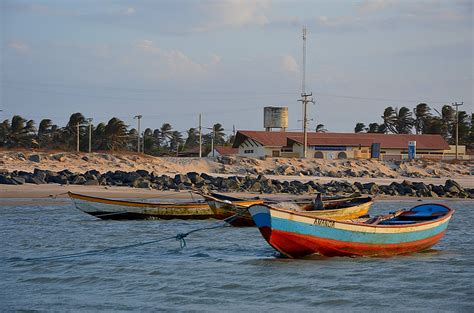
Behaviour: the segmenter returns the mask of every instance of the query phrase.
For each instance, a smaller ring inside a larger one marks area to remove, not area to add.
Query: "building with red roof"
[[[396,159],[400,160],[408,157],[408,142],[416,142],[416,152],[418,157],[440,159],[450,151],[450,147],[443,137],[438,135],[392,134],[368,133],[314,133],[308,133],[307,141],[308,145],[307,157],[329,159],[364,158]],[[253,157],[301,157],[303,153],[303,132],[238,131],[232,148],[238,149],[238,155]]]

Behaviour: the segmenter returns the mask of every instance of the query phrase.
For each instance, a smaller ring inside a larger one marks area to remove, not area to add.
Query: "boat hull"
[[[103,219],[123,220],[127,219],[201,219],[216,218],[213,212],[209,207],[207,203],[181,203],[177,204],[169,203],[151,203],[99,198],[79,194],[69,193],[70,198],[72,199],[77,209],[94,216]]]
[[[371,225],[318,218],[311,218],[260,205],[252,206],[249,210],[262,235],[271,246],[286,256],[293,258],[302,257],[313,254],[318,254],[326,256],[388,256],[411,253],[424,250],[433,246],[441,239],[445,232],[452,214],[451,212],[433,222],[424,222],[412,225]]]
[[[219,219],[225,219],[240,213],[241,214],[230,221],[230,224],[234,226],[255,226],[255,223],[247,209],[251,206],[265,203],[264,200],[229,201],[227,202],[219,200],[208,196],[202,195],[206,198],[209,205]],[[324,205],[328,207],[336,207],[339,205],[351,203],[355,200],[354,205],[334,209],[330,209],[310,211],[304,211],[300,213],[311,217],[318,217],[329,218],[337,220],[349,219],[353,219],[367,214],[373,202],[371,198],[364,198],[358,199],[330,201],[326,202]]]

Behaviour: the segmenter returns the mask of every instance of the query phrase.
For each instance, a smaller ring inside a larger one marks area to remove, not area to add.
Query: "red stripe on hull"
[[[387,256],[417,252],[427,249],[436,244],[444,235],[444,231],[434,236],[420,240],[411,242],[395,244],[372,244],[348,242],[339,241],[325,238],[311,237],[277,230],[273,230],[268,227],[262,227],[260,230],[263,236],[271,246],[283,254],[290,257],[295,258],[301,257],[316,253],[326,256]]]

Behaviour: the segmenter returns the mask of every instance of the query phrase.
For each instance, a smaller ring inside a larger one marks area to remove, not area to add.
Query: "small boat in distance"
[[[86,213],[102,219],[124,220],[129,219],[203,219],[214,218],[214,212],[210,209],[208,204],[204,201],[184,202],[180,203],[164,202],[147,202],[111,199],[90,196],[69,192],[67,193],[72,200],[76,208]]]
[[[318,198],[321,203],[321,209],[314,210],[315,202],[308,199],[304,201],[291,201],[289,200],[281,201],[262,199],[258,198],[254,199],[244,199],[231,197],[219,194],[205,195],[207,194],[200,194],[207,202],[218,219],[224,219],[239,214],[228,223],[234,226],[255,226],[255,223],[247,210],[249,206],[260,204],[268,204],[277,207],[290,207],[296,210],[301,211],[311,216],[325,217],[335,219],[350,219],[362,216],[367,215],[370,207],[373,203],[372,197],[340,198],[336,198],[325,201],[321,200],[319,193]]]
[[[263,204],[250,206],[249,212],[265,240],[275,249],[290,258],[298,258],[313,254],[318,254],[326,256],[389,256],[417,252],[430,248],[438,242],[444,234],[454,210],[440,204],[423,204],[408,210],[401,210],[385,216],[380,216],[373,218],[361,218],[354,220],[345,220],[341,221],[309,215],[305,212],[297,212],[274,207]]]

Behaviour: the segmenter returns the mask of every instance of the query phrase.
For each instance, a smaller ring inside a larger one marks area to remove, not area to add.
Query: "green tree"
[[[105,150],[107,149],[107,145],[105,137],[105,130],[106,126],[105,124],[101,122],[102,123],[97,124],[92,133],[92,146],[93,150]]]
[[[215,123],[217,124],[214,124],[212,129],[214,137],[214,145],[224,145],[225,141],[225,135],[223,126],[219,123]]]
[[[366,131],[366,127],[364,123],[358,122],[355,127],[354,130],[355,133],[359,133],[364,131],[365,129]]]
[[[52,127],[53,125],[51,120],[49,119],[42,119],[38,127],[37,140],[38,143],[41,148],[51,148],[52,139]]]
[[[367,129],[367,133],[384,133],[386,132],[386,128],[384,124],[372,123],[370,123]]]
[[[78,134],[77,133],[77,127],[79,124],[79,139],[85,135],[85,118],[82,113],[76,112],[78,113],[73,113],[70,117],[68,122],[66,126],[63,130],[62,138],[62,142],[66,144],[67,147],[71,148],[75,148]]]
[[[160,128],[159,133],[159,137],[158,142],[159,140],[159,145],[163,147],[169,147],[170,141],[171,140],[173,131],[172,128],[171,124],[167,123],[164,123]]]
[[[324,124],[317,124],[315,131],[315,132],[320,133],[326,133],[327,131],[327,129],[325,129]]]
[[[413,111],[415,116],[414,121],[414,125],[416,133],[417,134],[423,134],[426,132],[427,124],[429,123],[431,116],[430,110],[429,106],[425,103],[419,103]]]
[[[182,150],[184,143],[181,132],[177,131],[173,131],[171,134],[169,143],[169,147],[170,151],[174,152],[178,150]]]
[[[119,119],[114,117],[108,123],[105,127],[104,133],[104,137],[107,149],[111,149],[113,151],[117,150],[122,149],[127,145],[129,138],[127,130],[127,126],[123,121]]]
[[[35,129],[33,120],[28,121],[20,116],[15,114],[12,119],[10,124],[4,122],[2,128],[6,129],[1,131],[5,133],[5,145],[8,147],[30,147],[35,145],[36,141],[34,138],[36,129]]]
[[[411,133],[411,130],[414,124],[414,120],[412,117],[412,112],[406,107],[402,107],[398,110],[397,108],[393,109],[392,107],[387,107],[384,111],[383,116],[384,124],[390,132],[397,134],[407,134]]]
[[[195,147],[199,145],[199,133],[197,129],[195,128],[188,128],[190,129],[186,131],[187,135],[187,137],[185,142],[185,146],[188,148],[190,148]]]

